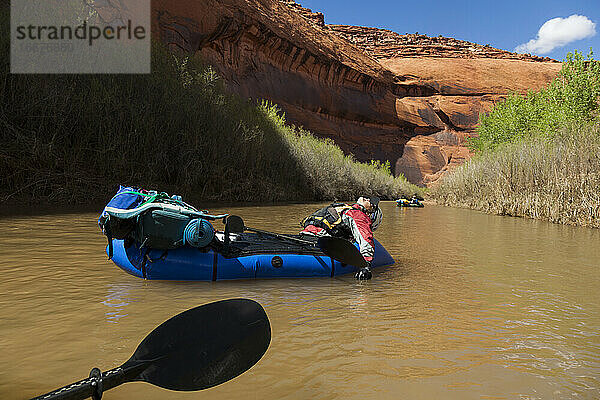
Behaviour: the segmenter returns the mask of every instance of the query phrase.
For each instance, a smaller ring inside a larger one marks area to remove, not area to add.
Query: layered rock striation
[[[449,169],[471,156],[464,144],[466,137],[472,134],[480,112],[489,111],[494,103],[511,91],[523,92],[546,85],[556,74],[561,65],[548,59],[511,53],[450,38],[429,38],[424,35],[403,35],[380,29],[325,24],[323,14],[313,12],[290,0],[153,0],[153,36],[158,37],[174,51],[200,55],[218,70],[230,89],[245,97],[272,100],[285,111],[288,121],[308,129],[318,136],[331,138],[346,152],[361,160],[390,160],[396,174],[404,174],[412,183],[428,186]]]
[[[375,59],[385,59],[401,57],[468,58],[512,59],[526,61],[557,62],[551,58],[525,54],[514,53],[492,47],[488,45],[482,45],[447,37],[431,37],[421,34],[401,34],[384,29],[344,25],[328,25],[334,32],[364,50]]]

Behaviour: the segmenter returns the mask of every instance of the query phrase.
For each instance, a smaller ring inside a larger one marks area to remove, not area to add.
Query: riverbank
[[[330,200],[352,200],[363,193],[374,194],[390,199],[423,191],[400,177],[392,177],[389,165],[378,162],[360,163],[345,154],[330,141],[318,139],[309,132],[287,124],[284,116],[273,103],[252,101],[229,94],[212,68],[195,59],[177,58],[155,43],[152,54],[152,73],[148,75],[11,75],[8,55],[0,60],[0,135],[3,145],[0,149],[0,168],[4,175],[0,189],[0,206],[52,204],[63,207],[105,202],[122,183],[180,194],[190,202],[300,202]],[[9,55],[9,8],[1,7],[2,30],[1,54]]]
[[[496,214],[524,217],[546,220],[556,223],[600,228],[600,126],[590,124],[585,126],[564,128],[561,133],[550,141],[542,138],[537,138],[508,145],[502,150],[483,157],[473,159],[442,182],[433,192],[433,196],[438,204],[470,208]]]
[[[600,66],[591,56],[586,60],[578,53],[567,59],[559,76],[545,89],[522,96],[514,94],[495,106],[491,113],[480,117],[479,136],[470,143],[477,153],[471,160],[444,177],[438,185],[432,189],[430,195],[438,204],[475,209],[490,213],[546,220],[556,223],[600,228],[600,119],[598,115],[600,88]]]

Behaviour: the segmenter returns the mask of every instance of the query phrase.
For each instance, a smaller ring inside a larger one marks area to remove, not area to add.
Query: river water
[[[400,209],[392,202],[383,202],[384,220],[376,236],[397,261],[393,266],[375,270],[372,281],[359,283],[351,277],[249,281],[193,282],[145,281],[128,275],[109,262],[104,253],[105,239],[96,226],[96,214],[87,213],[0,218],[0,399],[22,399],[38,395],[86,377],[93,366],[105,371],[123,363],[152,329],[170,317],[189,308],[217,300],[240,297],[254,299],[263,305],[272,324],[272,342],[265,356],[248,372],[219,386],[199,392],[173,392],[143,383],[128,383],[104,393],[104,399],[476,399],[600,399],[600,231],[429,205],[421,209]],[[247,226],[279,232],[297,232],[299,220],[320,204],[214,209],[210,212],[232,212],[244,217]]]

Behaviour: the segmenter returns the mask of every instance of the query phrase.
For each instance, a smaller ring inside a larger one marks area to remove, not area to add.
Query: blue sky
[[[480,1],[464,0],[446,1],[418,0],[414,1],[398,0],[295,0],[300,4],[315,11],[324,13],[326,24],[344,24],[385,28],[402,34],[418,32],[430,36],[445,36],[512,51],[521,45],[520,51],[563,60],[568,52],[577,49],[587,55],[590,47],[594,49],[596,59],[600,59],[600,0],[514,0]]]

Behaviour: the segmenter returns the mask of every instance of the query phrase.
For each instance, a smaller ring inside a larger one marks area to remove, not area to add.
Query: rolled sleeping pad
[[[213,226],[206,219],[197,218],[190,221],[185,228],[183,234],[183,238],[184,244],[188,244],[194,247],[200,248],[207,246],[211,242],[214,237],[215,233]]]

